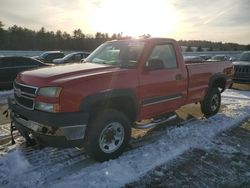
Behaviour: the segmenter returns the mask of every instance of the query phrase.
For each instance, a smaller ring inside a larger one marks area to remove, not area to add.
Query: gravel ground
[[[213,141],[213,147],[207,150],[195,148],[185,153],[168,164],[160,166],[152,170],[137,181],[127,185],[125,187],[203,187],[223,187],[227,188],[234,187],[242,187],[249,188],[250,186],[250,119],[238,127],[218,135]]]

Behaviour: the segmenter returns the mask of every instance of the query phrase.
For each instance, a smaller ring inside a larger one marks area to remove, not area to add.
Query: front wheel
[[[131,134],[131,130],[130,123],[126,116],[122,113],[116,110],[108,109],[98,113],[90,123],[89,128],[87,132],[86,148],[91,157],[92,157],[98,161],[102,162],[107,160],[116,158],[121,155],[124,150],[127,146],[130,140]]]
[[[212,88],[201,103],[201,110],[203,114],[207,117],[217,114],[220,108],[221,102],[221,94],[218,88]]]

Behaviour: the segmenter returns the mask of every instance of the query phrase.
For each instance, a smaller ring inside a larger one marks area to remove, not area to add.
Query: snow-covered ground
[[[8,95],[9,96],[13,94],[13,90],[7,90],[5,91],[0,91],[0,106],[2,104],[6,104],[7,102]]]
[[[0,187],[92,187],[120,187],[126,184],[137,180],[151,170],[158,166],[171,164],[171,161],[186,152],[194,148],[209,150],[214,148],[212,141],[218,134],[229,129],[237,126],[250,115],[250,92],[233,90],[227,90],[222,97],[222,102],[225,106],[222,112],[208,119],[201,119],[185,123],[183,126],[175,126],[170,129],[164,129],[155,141],[148,143],[146,142],[140,146],[129,150],[117,159],[102,163],[98,163],[88,158],[84,152],[73,149],[66,149],[62,150],[50,148],[45,148],[38,151],[30,151],[20,146],[13,151],[0,158]]]

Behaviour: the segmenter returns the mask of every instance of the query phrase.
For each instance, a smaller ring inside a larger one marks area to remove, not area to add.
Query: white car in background
[[[208,61],[230,61],[231,59],[230,58],[232,57],[225,55],[217,55],[213,56],[210,60],[209,58]]]
[[[205,60],[203,59],[199,56],[184,56],[184,59],[185,63],[201,63]]]
[[[68,63],[79,62],[82,60],[80,59],[84,59],[91,53],[89,52],[74,52],[72,53],[71,53],[62,58],[56,59],[53,60],[53,63],[56,64],[61,64]]]

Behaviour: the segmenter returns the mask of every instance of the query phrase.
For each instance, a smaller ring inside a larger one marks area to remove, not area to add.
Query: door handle
[[[176,80],[182,80],[182,75],[181,74],[177,74],[176,76]]]

